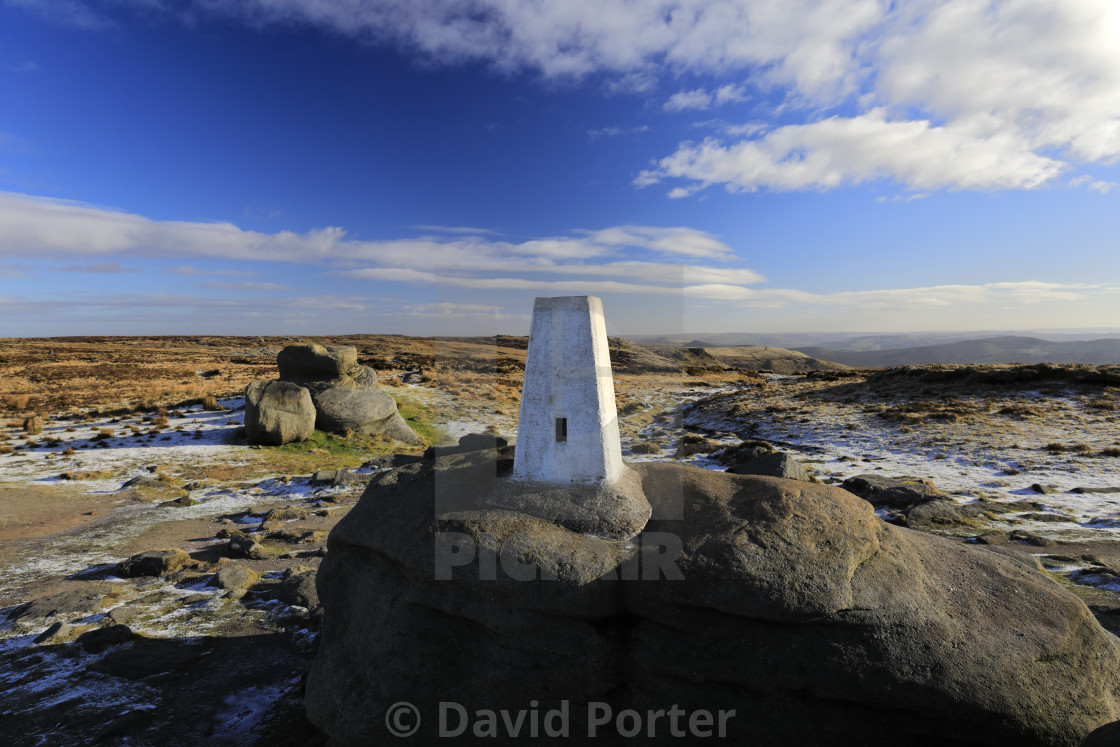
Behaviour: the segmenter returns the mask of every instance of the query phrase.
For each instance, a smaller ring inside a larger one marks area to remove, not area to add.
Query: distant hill
[[[728,346],[726,347],[709,347],[701,348],[710,356],[731,368],[746,370],[767,370],[782,374],[791,374],[817,370],[840,370],[848,368],[847,365],[822,359],[796,351],[781,348],[765,346]]]
[[[841,350],[815,346],[794,348],[800,353],[857,367],[882,367],[924,364],[1042,363],[1077,363],[1095,365],[1120,363],[1120,339],[1108,338],[1084,341],[1055,342],[1032,337],[1014,336],[999,336],[940,344],[873,350]]]
[[[627,339],[646,345],[704,348],[746,346],[769,346],[802,351],[811,347],[832,350],[861,351],[922,347],[980,339],[1006,337],[1029,337],[1051,342],[1095,341],[1105,339],[1120,339],[1120,328],[1102,327],[1089,329],[1005,330],[893,333],[844,332],[804,333],[689,333],[654,335],[628,335]]]
[[[727,366],[700,348],[682,347],[660,347],[640,345],[623,338],[609,338],[609,348],[612,365],[616,372],[634,373],[657,372],[667,373],[686,371],[691,373],[726,370]]]
[[[731,369],[749,371],[765,370],[785,374],[799,373],[816,370],[841,370],[848,366],[814,358],[805,354],[781,348],[761,346],[696,346],[640,345],[621,338],[610,338],[611,363],[619,372],[660,372],[685,371],[693,373]]]
[[[643,345],[702,348],[717,347],[768,346],[787,348],[794,345],[813,345],[840,339],[840,336],[834,336],[814,334],[725,333],[693,333],[674,335],[627,335],[628,339]]]

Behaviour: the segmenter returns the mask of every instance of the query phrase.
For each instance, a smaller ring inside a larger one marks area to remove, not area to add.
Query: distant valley
[[[1013,336],[1002,336],[929,345],[873,350],[844,350],[818,346],[800,347],[794,349],[811,357],[858,367],[883,367],[919,364],[981,364],[1004,363],[1076,363],[1098,365],[1120,363],[1120,339],[1112,338],[1058,342],[1031,337]]]

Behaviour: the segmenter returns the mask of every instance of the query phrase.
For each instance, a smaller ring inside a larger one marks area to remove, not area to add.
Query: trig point
[[[523,386],[513,475],[514,479],[561,483],[614,483],[621,477],[624,467],[622,460],[614,389],[602,303],[599,298],[587,295],[535,299]]]

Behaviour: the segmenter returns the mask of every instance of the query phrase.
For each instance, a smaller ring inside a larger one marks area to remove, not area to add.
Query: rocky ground
[[[385,440],[325,438],[283,447],[251,447],[244,442],[239,398],[226,397],[205,410],[202,404],[110,414],[104,406],[45,411],[40,434],[29,434],[17,418],[0,430],[0,735],[5,744],[164,743],[315,744],[320,738],[302,717],[302,679],[314,654],[318,616],[313,580],[331,528],[354,504],[372,475],[394,463],[384,455],[408,450]],[[819,481],[837,483],[862,474],[922,478],[935,486],[908,505],[878,505],[884,519],[967,540],[997,543],[1039,557],[1060,582],[1079,592],[1106,626],[1120,630],[1120,493],[1091,491],[1120,486],[1120,444],[1114,424],[1120,389],[1112,384],[1067,381],[990,386],[880,379],[840,371],[834,378],[705,372],[697,375],[620,374],[616,379],[625,457],[632,461],[680,460],[722,470],[747,448],[787,451]],[[379,372],[383,383],[428,442],[449,442],[468,431],[516,432],[518,372],[401,367]]]
[[[1107,627],[1120,631],[1120,433],[1116,428],[1116,412],[1120,407],[1120,387],[1116,381],[1079,381],[1077,376],[1033,377],[1005,381],[922,378],[904,370],[879,374],[772,376],[764,383],[730,387],[681,408],[681,430],[702,435],[693,462],[721,469],[735,461],[735,444],[758,441],[794,456],[814,480],[843,485],[873,502],[880,517],[892,523],[987,544],[999,544],[1037,556],[1056,578],[1084,599]],[[877,499],[857,476],[904,478],[913,496],[894,501]],[[672,440],[662,450],[640,458],[663,459],[674,446]],[[987,372],[1011,367],[986,367]]]

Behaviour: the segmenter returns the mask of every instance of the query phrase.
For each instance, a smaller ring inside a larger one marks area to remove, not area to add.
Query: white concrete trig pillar
[[[520,409],[513,476],[517,479],[564,483],[615,482],[623,472],[616,404],[605,323],[601,300],[590,295],[535,299]]]

